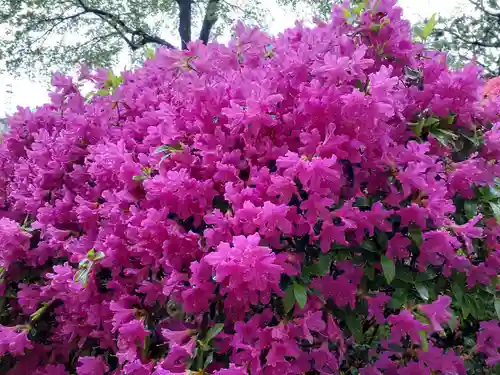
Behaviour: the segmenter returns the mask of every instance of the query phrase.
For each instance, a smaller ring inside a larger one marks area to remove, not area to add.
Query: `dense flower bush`
[[[4,204],[0,221],[0,373],[24,375],[183,374],[253,375],[319,374],[408,375],[498,373],[500,361],[500,291],[497,286],[500,263],[500,189],[495,186],[500,172],[500,123],[496,124],[500,100],[485,96],[479,67],[472,65],[450,72],[443,54],[428,51],[412,40],[410,26],[392,0],[374,0],[361,7],[335,6],[331,21],[308,28],[300,24],[275,38],[240,24],[230,45],[191,43],[188,51],[159,50],[141,68],[118,77],[101,70],[91,72],[84,69],[77,79],[54,74],[51,103],[35,110],[20,109],[9,121],[10,132],[4,136],[0,151],[0,195]],[[96,94],[83,98],[79,88],[82,81],[95,82]]]
[[[494,77],[486,82],[485,84],[484,91],[485,96],[488,97],[493,96],[497,96],[500,92],[500,77]]]

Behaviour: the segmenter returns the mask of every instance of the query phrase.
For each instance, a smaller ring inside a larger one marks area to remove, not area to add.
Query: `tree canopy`
[[[11,73],[47,73],[55,70],[65,71],[84,61],[93,67],[111,67],[116,64],[122,52],[130,52],[134,58],[142,58],[146,49],[159,45],[171,48],[185,48],[191,40],[200,40],[206,43],[227,31],[238,19],[265,27],[266,12],[270,10],[271,2],[263,0],[63,0],[0,0],[0,28],[6,29],[6,37],[0,41],[0,60],[4,60],[6,69]],[[296,9],[298,14],[327,19],[330,15],[332,4],[342,2],[338,0],[276,0],[275,5]],[[353,5],[364,0],[352,0]]]
[[[496,76],[500,75],[500,31],[498,27],[500,20],[500,2],[496,0],[468,0],[471,6],[472,10],[454,16],[442,18],[439,25],[431,38],[434,46],[442,50],[449,51],[452,62],[460,64],[475,58],[478,64],[484,68],[487,75],[492,76]]]
[[[162,45],[170,48],[185,47],[192,39],[200,39],[206,44],[210,38],[223,32],[224,28],[231,24],[236,17],[258,22],[263,19],[263,6],[262,1],[218,0],[27,0],[0,0],[0,26],[7,30],[7,35],[0,43],[0,59],[5,61],[7,69],[11,72],[44,72],[55,69],[65,70],[83,61],[89,62],[92,66],[108,67],[116,63],[120,52],[126,49],[133,53],[142,52],[146,46]],[[172,40],[176,28],[178,37]]]

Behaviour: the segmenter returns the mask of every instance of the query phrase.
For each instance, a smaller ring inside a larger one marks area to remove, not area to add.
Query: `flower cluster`
[[[500,269],[500,165],[497,161],[500,151],[499,99],[485,92],[480,69],[472,64],[455,71],[448,69],[445,54],[429,51],[412,40],[411,29],[394,0],[371,0],[355,6],[334,6],[331,19],[310,28],[300,24],[275,37],[239,24],[229,45],[191,43],[186,51],[160,49],[139,68],[118,77],[106,71],[83,69],[77,80],[55,73],[51,102],[33,111],[21,108],[10,119],[0,149],[0,372],[15,375],[195,374],[236,375],[360,374],[364,375],[493,373],[500,367],[500,290],[497,286]],[[81,80],[94,82],[97,91],[84,98],[79,89]]]

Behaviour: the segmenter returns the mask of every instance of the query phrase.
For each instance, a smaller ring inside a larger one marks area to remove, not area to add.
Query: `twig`
[[[156,43],[175,50],[175,46],[161,38],[150,35],[140,28],[136,29],[131,28],[120,18],[116,15],[106,11],[88,6],[83,0],[77,0],[77,1],[86,13],[91,13],[96,15],[109,25],[116,30],[116,31],[126,42],[129,46],[134,51],[148,43]],[[133,40],[134,36],[140,36],[140,41],[136,42]],[[128,38],[126,34],[130,34],[133,38]]]

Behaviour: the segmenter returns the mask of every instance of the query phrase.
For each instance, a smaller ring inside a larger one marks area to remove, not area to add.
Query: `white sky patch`
[[[17,106],[28,107],[35,107],[48,101],[47,89],[44,85],[32,82],[29,78],[16,79],[6,74],[0,76],[0,119],[5,113],[10,114],[14,112]],[[467,8],[469,3],[465,0],[399,0],[398,3],[404,10],[404,16],[413,23],[417,22],[430,17],[433,13],[437,13],[441,15],[450,15],[464,12]],[[308,13],[291,9],[284,11],[277,6],[275,0],[269,0],[270,6],[269,5],[270,14],[269,31],[274,34],[278,33],[289,27],[293,27],[295,21],[300,18],[296,14],[304,14],[306,18]],[[127,61],[125,55],[123,61]]]

